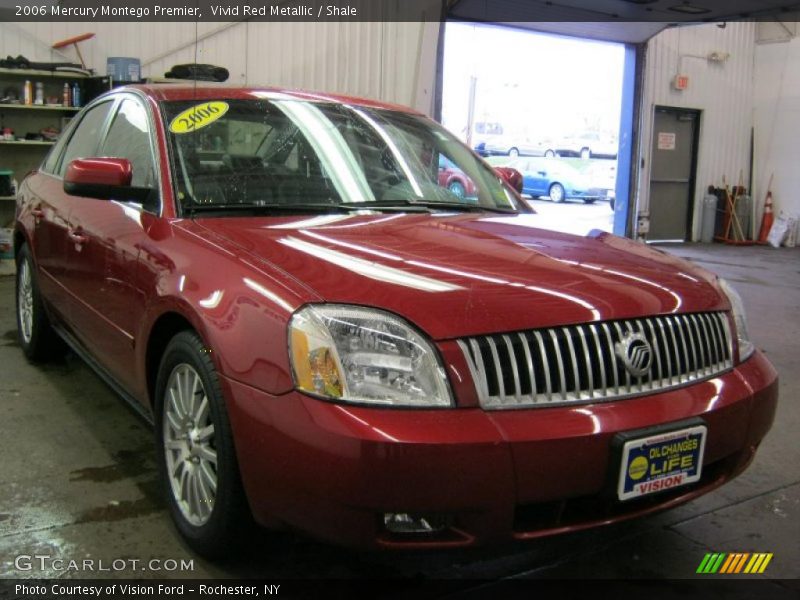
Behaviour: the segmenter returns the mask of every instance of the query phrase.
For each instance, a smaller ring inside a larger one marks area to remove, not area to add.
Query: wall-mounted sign
[[[658,132],[657,146],[658,150],[675,150],[676,144],[676,134],[673,132]]]
[[[673,81],[673,87],[677,90],[683,91],[688,88],[689,81],[689,77],[684,75],[676,75]]]

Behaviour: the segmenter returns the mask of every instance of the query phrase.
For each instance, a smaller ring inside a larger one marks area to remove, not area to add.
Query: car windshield
[[[449,132],[425,117],[397,111],[321,101],[308,101],[276,93],[261,93],[257,99],[239,100],[168,101],[163,104],[178,199],[183,213],[265,209],[305,210],[330,207],[340,209],[410,207],[418,204],[428,210],[441,206],[449,210],[484,210],[510,212],[518,210],[514,195],[493,170],[475,156]],[[443,171],[456,172],[463,185],[455,187]]]

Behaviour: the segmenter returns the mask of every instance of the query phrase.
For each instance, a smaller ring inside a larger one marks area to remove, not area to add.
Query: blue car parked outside
[[[589,205],[597,200],[606,198],[607,190],[590,186],[588,179],[576,169],[557,158],[521,158],[510,162],[507,166],[512,167],[521,172],[523,176],[523,187],[522,192],[535,198],[549,196],[553,202],[562,202],[568,199],[579,199]]]

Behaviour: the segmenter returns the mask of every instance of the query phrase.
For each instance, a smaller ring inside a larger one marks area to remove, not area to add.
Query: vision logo
[[[759,574],[764,573],[773,556],[773,553],[707,553],[697,569],[696,573],[701,574]]]

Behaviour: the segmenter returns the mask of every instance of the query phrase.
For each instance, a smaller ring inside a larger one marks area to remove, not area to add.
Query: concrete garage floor
[[[366,554],[347,551],[288,533],[254,531],[250,540],[243,540],[243,557],[226,564],[211,564],[193,555],[179,540],[157,491],[152,432],[76,357],[70,356],[58,364],[38,368],[27,363],[16,344],[12,277],[0,277],[0,399],[3,415],[0,442],[0,577],[194,577],[337,578],[383,577],[484,578],[509,577],[691,578],[706,552],[774,552],[774,557],[763,577],[773,579],[800,578],[800,401],[800,318],[800,250],[691,245],[666,248],[724,275],[736,284],[747,304],[752,337],[767,353],[781,374],[781,399],[775,424],[749,470],[730,484],[694,502],[656,516],[591,531],[497,549],[419,554]],[[193,570],[171,572],[135,569],[118,572],[60,572],[52,568],[17,571],[14,564],[16,556],[39,554],[67,560],[102,559],[107,567],[114,559],[193,559]]]

